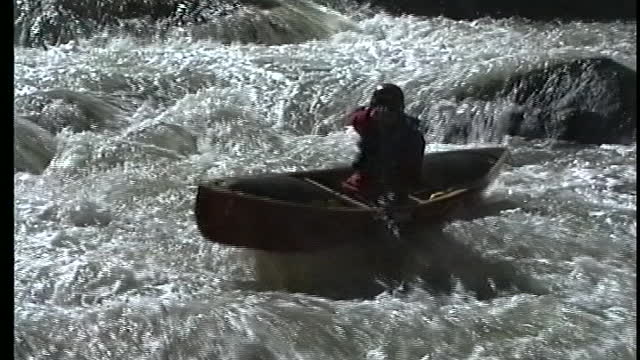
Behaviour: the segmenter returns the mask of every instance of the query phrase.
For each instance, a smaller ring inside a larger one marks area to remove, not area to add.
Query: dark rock
[[[611,20],[636,19],[636,2],[632,0],[614,0],[607,2],[591,0],[584,1],[576,0],[549,0],[527,1],[494,0],[363,0],[357,0],[363,3],[370,3],[394,14],[409,14],[423,16],[443,16],[455,19],[473,19],[483,17],[491,17],[496,18],[517,16],[537,20]]]
[[[485,101],[494,101],[502,98],[514,103],[515,107],[496,119],[492,127],[498,136],[511,135],[527,138],[546,138],[571,141],[584,144],[629,143],[634,140],[637,121],[637,111],[636,96],[637,88],[635,71],[608,58],[589,58],[562,62],[550,65],[501,80],[474,87],[472,91],[458,96],[458,102],[473,98]],[[445,130],[444,142],[456,142],[462,139],[469,141],[468,137],[474,124],[469,121],[452,120]]]
[[[47,167],[56,153],[57,146],[57,142],[54,136],[46,130],[36,124],[26,117],[22,116],[14,116],[14,172],[27,172],[35,174],[41,174]]]

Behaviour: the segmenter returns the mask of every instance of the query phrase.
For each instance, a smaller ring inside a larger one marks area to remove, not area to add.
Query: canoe
[[[216,179],[198,186],[195,208],[195,215],[198,228],[203,237],[212,242],[231,246],[278,252],[305,252],[325,249],[356,241],[369,241],[388,233],[386,223],[381,220],[381,211],[339,192],[341,182],[353,172],[349,165],[330,169],[235,177]],[[430,153],[425,155],[423,166],[423,178],[420,183],[411,193],[411,203],[396,210],[405,216],[399,226],[405,228],[446,222],[454,211],[462,206],[471,206],[494,179],[508,155],[507,148],[495,147]]]

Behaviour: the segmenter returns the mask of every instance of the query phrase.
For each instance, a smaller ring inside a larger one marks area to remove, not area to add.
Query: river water
[[[435,124],[437,109],[449,106],[455,94],[479,82],[532,68],[546,61],[603,55],[636,69],[636,23],[536,23],[518,19],[455,21],[442,18],[395,17],[377,13],[305,5],[298,10],[290,1],[281,17],[305,15],[309,40],[288,34],[265,34],[261,45],[238,41],[225,41],[178,29],[168,37],[105,36],[44,49],[15,47],[16,113],[35,119],[49,134],[15,151],[25,169],[39,168],[48,155],[54,158],[43,173],[20,171],[15,173],[15,357],[22,359],[632,359],[636,358],[636,145],[580,146],[556,142],[507,139],[513,158],[487,194],[487,202],[510,202],[510,207],[449,224],[441,231],[423,233],[425,248],[414,251],[411,259],[379,258],[385,271],[404,271],[404,282],[367,281],[372,261],[358,249],[340,249],[312,255],[277,255],[224,247],[205,241],[197,232],[192,210],[197,182],[218,176],[327,167],[350,161],[355,154],[356,135],[344,126],[344,114],[354,106],[365,103],[371,90],[379,81],[393,81],[406,89],[408,113]],[[493,117],[507,105],[468,101],[461,110]],[[429,134],[428,152],[489,145],[479,140],[465,146],[438,144],[436,134]],[[483,293],[498,278],[511,285]]]

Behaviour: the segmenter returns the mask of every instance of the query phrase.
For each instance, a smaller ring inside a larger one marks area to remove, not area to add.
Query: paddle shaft
[[[322,189],[340,199],[361,208],[371,209],[371,207],[363,203],[345,195],[341,194],[334,190],[326,186],[311,179],[307,178],[302,178],[306,181]]]

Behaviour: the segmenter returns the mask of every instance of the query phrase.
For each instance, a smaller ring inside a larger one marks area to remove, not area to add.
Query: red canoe
[[[218,179],[199,186],[195,206],[195,214],[198,227],[204,237],[213,242],[233,246],[280,252],[309,251],[329,248],[350,242],[366,240],[388,233],[384,223],[379,217],[380,210],[362,204],[335,191],[352,170],[346,166],[331,169]],[[401,227],[447,222],[452,212],[462,205],[469,206],[494,179],[508,155],[507,148],[481,148],[432,153],[425,155],[423,167],[423,180],[420,186],[412,192],[413,204],[399,209],[408,219]]]

